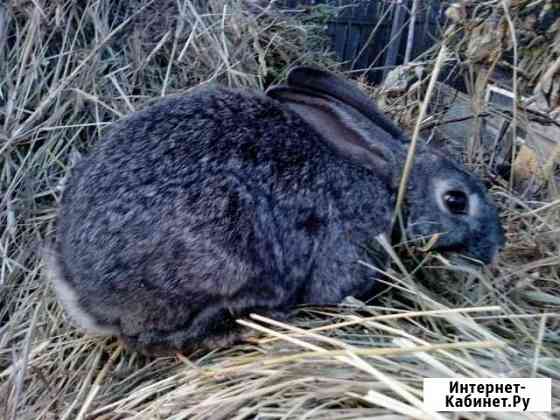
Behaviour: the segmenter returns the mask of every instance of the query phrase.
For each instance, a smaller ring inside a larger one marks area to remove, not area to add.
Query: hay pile
[[[493,181],[493,195],[501,207],[509,242],[496,267],[479,272],[453,267],[436,254],[394,261],[393,286],[370,305],[350,299],[336,308],[302,308],[289,326],[258,317],[244,322],[258,333],[253,344],[168,358],[148,359],[124,351],[115,340],[86,337],[68,326],[49,286],[42,280],[38,249],[51,232],[61,182],[75,161],[90,148],[108,124],[160,96],[181,93],[200,83],[261,87],[281,78],[289,64],[300,62],[332,64],[319,34],[327,9],[323,8],[297,16],[259,7],[263,3],[219,0],[194,1],[14,0],[0,6],[0,369],[0,419],[119,419],[130,418],[209,419],[368,419],[448,418],[424,411],[421,405],[423,377],[462,376],[553,377],[553,407],[559,408],[560,304],[560,199],[554,178],[543,188],[540,201],[530,201],[502,177]],[[545,415],[493,413],[491,419],[549,418]],[[516,27],[518,5],[543,3],[518,1],[505,18]],[[481,418],[467,413],[462,418]]]

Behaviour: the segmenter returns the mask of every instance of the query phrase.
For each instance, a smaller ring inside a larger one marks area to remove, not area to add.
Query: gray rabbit
[[[283,318],[298,304],[335,304],[350,295],[360,298],[372,297],[376,274],[359,260],[384,268],[388,257],[375,245],[374,236],[384,233],[390,236],[392,214],[407,149],[406,138],[355,85],[323,70],[298,66],[290,71],[286,85],[271,87],[265,94],[222,88],[201,88],[186,96],[165,100],[117,123],[86,159],[76,165],[65,186],[57,221],[57,236],[47,264],[57,295],[72,319],[88,332],[119,336],[132,347],[147,352],[225,345],[236,341],[241,335],[236,319],[254,313]],[[406,237],[412,240],[440,233],[434,249],[456,252],[488,264],[504,244],[504,236],[495,207],[490,203],[481,181],[428,145],[420,145],[408,186],[404,211]]]

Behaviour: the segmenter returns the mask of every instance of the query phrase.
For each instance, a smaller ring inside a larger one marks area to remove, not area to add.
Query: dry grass
[[[325,16],[305,14],[303,23],[290,16],[248,14],[239,1],[209,0],[205,11],[187,1],[131,1],[86,0],[74,1],[14,0],[0,7],[0,258],[0,419],[110,419],[133,418],[206,419],[366,419],[451,418],[426,411],[422,406],[422,377],[553,377],[553,408],[560,413],[560,273],[560,199],[556,185],[545,185],[537,201],[510,187],[508,178],[494,181],[493,193],[502,210],[509,242],[496,267],[479,272],[450,266],[446,260],[433,255],[395,260],[392,287],[369,305],[350,299],[336,308],[301,308],[289,325],[258,317],[243,322],[258,333],[253,344],[168,358],[148,359],[124,351],[116,341],[84,336],[69,326],[48,285],[42,280],[38,251],[43,240],[51,233],[60,185],[73,163],[95,141],[109,123],[157,97],[184,92],[196,84],[217,82],[234,86],[260,87],[280,78],[289,63],[322,61],[330,66],[312,24]],[[550,418],[549,414],[494,413],[483,416],[465,413],[461,418],[476,419]],[[303,46],[313,44],[315,54]],[[180,16],[181,25],[169,16]]]

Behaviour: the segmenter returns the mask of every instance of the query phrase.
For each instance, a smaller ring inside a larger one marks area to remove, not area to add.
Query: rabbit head
[[[287,85],[274,86],[268,89],[267,95],[282,102],[298,114],[319,132],[324,140],[343,156],[371,170],[374,176],[385,180],[394,203],[406,157],[408,141],[404,133],[381,113],[373,102],[353,84],[325,71],[307,67],[296,67],[289,72]],[[462,166],[446,157],[442,152],[420,142],[412,172],[407,184],[405,207],[403,211],[406,239],[413,240],[436,238],[431,249],[457,254],[489,264],[504,245],[504,235],[495,206],[491,203],[485,187],[479,179],[465,170]]]
[[[406,235],[409,240],[416,240],[430,238],[437,234],[437,239],[434,244],[434,249],[460,254],[487,264],[493,261],[498,252],[504,245],[505,239],[496,208],[489,199],[487,191],[482,182],[459,165],[435,150],[424,147],[416,157],[416,162],[409,180],[406,195]]]

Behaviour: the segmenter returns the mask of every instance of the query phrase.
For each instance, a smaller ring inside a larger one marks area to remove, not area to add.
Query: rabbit
[[[196,88],[185,96],[168,98],[114,124],[88,155],[74,166],[65,184],[57,216],[57,232],[48,255],[48,273],[58,297],[70,318],[87,333],[118,336],[130,347],[148,354],[230,345],[239,341],[245,332],[235,320],[254,313],[285,320],[297,304],[335,305],[348,296],[370,299],[380,276],[360,261],[382,269],[388,264],[388,256],[374,239],[378,235],[392,236],[392,219],[408,141],[403,131],[390,121],[356,85],[328,71],[300,65],[289,72],[286,85],[271,86],[265,93],[219,87]],[[504,245],[504,234],[497,212],[480,180],[440,152],[421,142],[407,186],[403,226],[408,241],[440,234],[433,248],[490,263]]]

